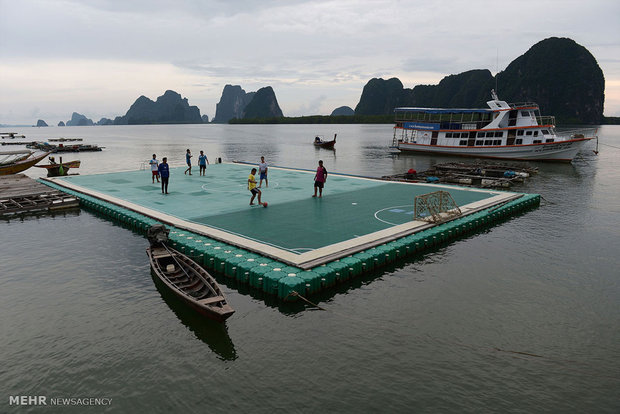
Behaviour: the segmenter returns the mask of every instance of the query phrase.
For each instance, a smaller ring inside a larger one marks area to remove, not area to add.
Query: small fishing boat
[[[151,244],[147,250],[153,274],[175,295],[200,313],[214,320],[222,322],[232,315],[235,311],[227,302],[219,286],[213,277],[197,263],[183,254],[167,246],[168,234],[169,230],[162,225],[155,225],[148,230],[148,237]]]
[[[49,152],[38,154],[32,151],[24,150],[20,150],[16,151],[10,151],[0,152],[0,176],[15,174],[24,171],[33,166],[47,156]]]
[[[315,138],[314,145],[318,147],[332,149],[334,148],[336,142],[336,138],[337,134],[335,134],[333,140],[329,141],[324,141],[323,136],[319,135],[315,136]]]
[[[540,161],[559,161],[570,162],[588,140],[597,138],[595,128],[571,130],[560,133],[556,131],[555,116],[540,116],[538,104],[532,103],[524,103],[510,104],[499,99],[493,90],[487,109],[425,108],[399,107],[395,109],[395,122],[393,139],[391,147],[404,152],[467,156],[472,157]]]
[[[53,157],[49,157],[50,164],[42,165],[34,165],[38,168],[43,168],[47,169],[47,176],[50,177],[62,176],[66,176],[71,168],[80,168],[81,160],[76,160],[65,163],[62,162],[62,157],[60,157],[60,163],[56,163]]]

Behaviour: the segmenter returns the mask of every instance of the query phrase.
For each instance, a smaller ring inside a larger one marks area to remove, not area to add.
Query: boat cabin
[[[470,147],[527,145],[554,142],[557,138],[555,131],[555,120],[553,116],[541,117],[538,105],[534,103],[524,103],[510,104],[500,100],[493,92],[493,100],[486,102],[490,109],[470,109],[448,108],[444,109],[403,107],[395,108],[395,121],[393,146],[397,146],[401,143],[455,147],[463,146]]]

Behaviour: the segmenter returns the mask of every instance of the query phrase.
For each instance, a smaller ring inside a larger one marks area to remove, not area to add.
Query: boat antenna
[[[496,66],[495,85],[495,90],[497,94],[498,92],[498,80],[499,66],[498,62],[499,58],[499,55],[498,48],[496,48]]]

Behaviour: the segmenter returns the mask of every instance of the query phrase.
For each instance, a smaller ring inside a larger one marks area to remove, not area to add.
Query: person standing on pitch
[[[264,156],[261,156],[261,161],[259,164],[260,181],[258,187],[259,188],[263,187],[262,186],[263,179],[265,180],[266,186],[267,188],[268,186],[268,180],[267,178],[268,166],[265,160]]]
[[[200,171],[199,170],[199,175],[204,176],[206,173],[206,165],[210,163],[209,162],[207,157],[201,149],[198,159],[198,163]]]
[[[156,178],[158,183],[160,182],[159,178],[159,174],[158,167],[159,163],[157,159],[156,158],[156,154],[153,154],[153,158],[149,161],[150,167],[151,165],[152,177],[152,182],[154,183]]]
[[[167,163],[167,159],[168,158],[164,157],[158,167],[159,174],[161,178],[162,192],[163,193],[168,194],[169,170],[169,164]]]
[[[323,161],[319,159],[319,163],[316,174],[314,178],[315,179],[314,188],[314,195],[311,197],[317,197],[317,188],[319,192],[318,198],[322,198],[322,191],[328,175],[326,168],[323,165]]]
[[[256,183],[255,175],[257,171],[255,167],[251,170],[251,174],[248,177],[248,188],[250,191],[252,195],[250,201],[250,205],[254,205],[253,201],[258,194],[258,204],[263,206],[266,207],[267,203],[262,203],[261,200],[261,196],[262,194],[260,189],[256,188],[257,181]]]
[[[189,175],[193,175],[191,173],[191,161],[192,155],[190,149],[187,149],[186,154],[186,162],[188,166],[189,167],[185,170],[185,174],[187,174],[189,171]]]

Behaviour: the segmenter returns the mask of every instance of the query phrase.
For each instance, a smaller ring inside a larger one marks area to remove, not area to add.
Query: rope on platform
[[[284,299],[284,302],[290,296],[298,297],[307,303],[319,309],[320,310],[327,311],[327,309],[323,308],[320,306],[310,301],[301,295],[297,292],[295,291],[293,291],[287,295]]]
[[[553,204],[557,204],[553,202],[548,200],[541,195],[539,195],[541,199],[545,201],[546,203]]]

